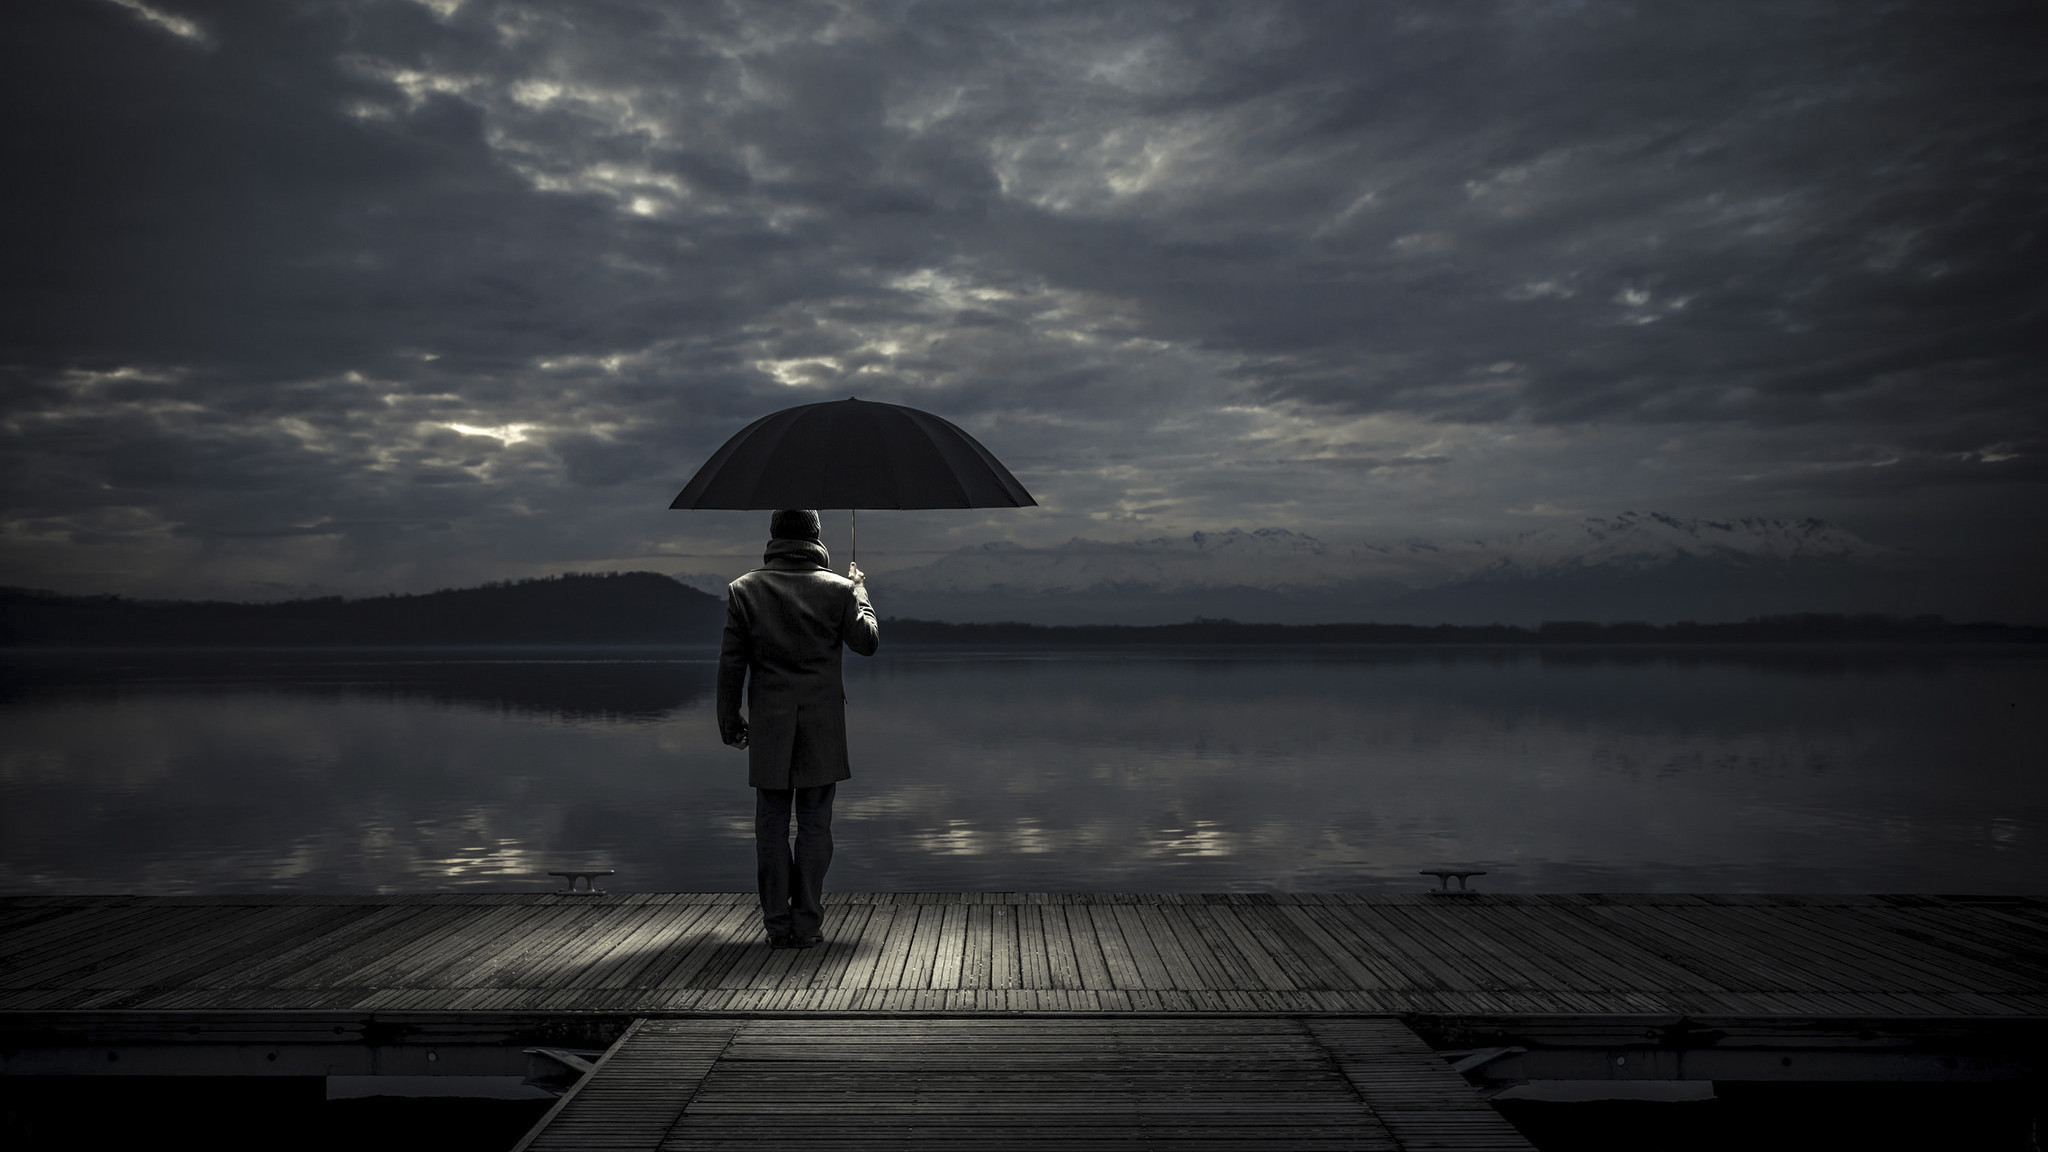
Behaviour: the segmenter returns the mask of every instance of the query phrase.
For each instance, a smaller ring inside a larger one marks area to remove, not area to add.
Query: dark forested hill
[[[659,574],[641,572],[554,577],[427,593],[346,600],[337,597],[262,604],[133,600],[0,588],[0,646],[586,645],[716,643],[724,618],[724,601]],[[2048,643],[2048,630],[1988,623],[1960,624],[1929,616],[1910,618],[1808,614],[1722,624],[1548,623],[1538,627],[1373,624],[1249,624],[1201,618],[1182,624],[1139,626],[1046,626],[1015,623],[969,624],[890,618],[883,622],[885,644],[1420,644],[1977,643]]]
[[[1159,625],[1041,625],[1022,623],[953,623],[888,617],[881,623],[885,643],[974,645],[1341,644],[1532,644],[1551,645],[1864,643],[1899,644],[2048,643],[2048,629],[1991,623],[1953,623],[1936,616],[1901,618],[1876,615],[1802,614],[1757,618],[1738,623],[1656,625],[1638,622],[1610,623],[1555,621],[1532,627],[1496,624],[1471,626],[1362,623],[1302,624],[1247,623],[1199,618],[1188,623]]]
[[[0,644],[50,646],[633,644],[716,642],[723,621],[724,601],[658,574],[641,572],[563,576],[428,593],[345,600],[340,597],[268,603],[138,601],[114,597],[79,597],[16,589],[0,590]]]

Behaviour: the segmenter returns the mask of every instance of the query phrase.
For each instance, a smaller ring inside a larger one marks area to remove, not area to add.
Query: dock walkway
[[[633,1015],[752,1012],[1176,1012],[1524,1015],[1651,1014],[1742,1016],[2048,1016],[2048,899],[1916,896],[1145,894],[831,894],[823,948],[769,950],[751,893],[605,895],[442,894],[372,896],[18,897],[0,900],[0,1011],[317,1011],[602,1012]]]
[[[731,1148],[816,1140],[834,1146],[1171,1147],[1527,1148],[1466,1077],[1494,1088],[1547,1080],[2040,1081],[2048,1014],[2048,898],[1876,896],[844,893],[829,896],[824,947],[769,949],[752,894],[703,894],[428,894],[376,896],[22,897],[0,899],[0,1075],[478,1076],[529,1082],[590,1065],[525,1142],[531,1150]]]
[[[1447,1148],[1527,1152],[1531,1145],[1417,1036],[1395,1020],[1073,1017],[1057,1019],[978,1016],[928,1019],[694,1019],[640,1021],[520,1145],[518,1152],[754,1147],[800,1141],[836,1149],[950,1147],[1056,1149],[1158,1147],[1187,1149],[1332,1148],[1392,1151]]]

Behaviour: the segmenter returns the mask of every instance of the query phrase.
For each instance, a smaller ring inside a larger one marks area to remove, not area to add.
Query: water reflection
[[[1179,649],[1162,651],[902,650],[847,664],[855,778],[840,789],[832,888],[1052,890],[1416,889],[1415,869],[1454,863],[1489,869],[1480,886],[1503,890],[1838,890],[2039,891],[2048,874],[2048,782],[2032,766],[2047,661],[2021,653],[1791,649]],[[679,649],[629,652],[246,653],[204,658],[133,654],[12,657],[0,664],[0,886],[10,891],[362,891],[551,887],[547,869],[591,864],[618,867],[614,890],[727,890],[751,888],[751,808],[742,756],[718,744],[708,696],[715,653]]]

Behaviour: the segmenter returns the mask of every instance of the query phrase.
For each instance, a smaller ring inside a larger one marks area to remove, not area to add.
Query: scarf
[[[820,568],[829,569],[831,564],[828,550],[820,542],[805,540],[771,539],[766,546],[763,558],[764,565],[774,565],[779,561],[808,562]]]

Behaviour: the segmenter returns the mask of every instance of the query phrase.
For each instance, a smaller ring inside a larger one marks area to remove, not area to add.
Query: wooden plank
[[[973,987],[964,982],[966,958],[969,942],[967,932],[970,908],[965,902],[945,906],[941,917],[938,940],[935,946],[931,974],[923,986],[937,988]]]
[[[1660,948],[1647,947],[1636,937],[1615,930],[1615,923],[1590,905],[1552,905],[1530,910],[1535,925],[1548,933],[1583,942],[1583,947],[1612,958],[1622,971],[1617,981],[1638,989],[1716,995],[1733,992],[1711,973],[1668,956],[1669,941],[1660,941]]]
[[[1158,1030],[1140,1021],[1005,1021],[979,1018],[964,1028],[875,1020],[865,1028],[806,1021],[763,1020],[747,1022],[701,1085],[671,1134],[671,1146],[719,1146],[774,1137],[759,1128],[763,1113],[790,1115],[803,1127],[807,1140],[834,1147],[986,1144],[999,1147],[1049,1139],[1063,1147],[1092,1147],[1098,1139],[1179,1147],[1242,1147],[1263,1141],[1275,1147],[1395,1148],[1392,1139],[1308,1037],[1234,1023],[1229,1029]]]
[[[1012,910],[1016,924],[1018,974],[1018,987],[1028,989],[1052,988],[1056,986],[1049,959],[1046,929],[1041,909],[1036,902],[1016,905]]]
[[[1466,974],[1437,954],[1433,944],[1415,930],[1411,922],[1401,914],[1407,906],[1377,906],[1342,908],[1335,913],[1353,923],[1353,938],[1362,945],[1369,945],[1377,955],[1380,965],[1396,974],[1399,987],[1444,991],[1469,989],[1473,986]]]
[[[43,925],[53,925],[83,909],[73,907],[56,905],[40,906],[8,903],[0,906],[0,941],[24,940]],[[5,965],[6,957],[0,954],[0,965]]]
[[[888,932],[881,953],[870,974],[867,987],[875,989],[893,989],[902,985],[905,966],[909,963],[919,917],[919,908],[907,904],[892,904],[889,908]]]
[[[890,906],[869,904],[864,907],[865,918],[850,955],[835,975],[835,986],[844,989],[861,989],[869,986],[876,967],[885,953],[887,938],[898,910]]]
[[[1723,935],[1705,929],[1677,915],[1675,903],[1645,904],[1604,908],[1612,925],[1629,924],[1641,931],[1655,932],[1705,962],[1715,963],[1722,971],[1746,974],[1750,991],[1779,990],[1807,986],[1798,974],[1797,957],[1774,957],[1747,947]]]
[[[1446,907],[1441,903],[1435,907],[1389,909],[1389,919],[1401,918],[1417,939],[1447,966],[1461,975],[1461,990],[1494,995],[1498,1003],[1511,1003],[1498,997],[1499,993],[1545,987],[1543,983],[1533,977],[1523,955],[1514,952],[1470,923],[1463,907]]]
[[[729,1043],[735,1026],[728,1022],[636,1021],[602,1058],[595,1069],[571,1088],[515,1147],[513,1152],[554,1152],[558,1150],[657,1149]]]
[[[1160,917],[1158,905],[1132,904],[1115,907],[1114,911],[1117,924],[1136,963],[1145,988],[1155,990],[1170,990],[1191,988],[1200,985],[1190,964]]]
[[[1073,986],[1077,989],[1100,990],[1116,987],[1092,916],[1092,907],[1070,900],[1053,909],[1049,906],[1047,917],[1049,936],[1056,915],[1074,961],[1078,982]]]
[[[1208,952],[1183,914],[1185,904],[1139,905],[1136,910],[1140,923],[1165,967],[1174,988],[1187,991],[1208,990],[1225,986],[1221,970],[1208,956]]]
[[[723,957],[733,947],[735,934],[759,919],[759,908],[736,904],[721,905],[693,926],[690,942],[665,968],[650,968],[644,979],[652,979],[654,989],[666,992],[700,986],[703,979],[716,980],[725,966]]]
[[[1015,989],[1022,986],[1018,908],[1014,903],[1003,903],[989,907],[989,922],[990,958],[987,987],[1002,990]]]
[[[1306,1028],[1331,1056],[1402,1149],[1454,1148],[1485,1152],[1526,1152],[1534,1147],[1416,1035],[1394,1020],[1308,1020]]]
[[[785,979],[785,986],[809,989],[828,989],[837,987],[843,973],[854,957],[867,922],[873,910],[871,906],[846,905],[837,907],[827,906],[823,929],[826,941],[822,946],[801,952]]]
[[[1243,962],[1226,940],[1212,940],[1204,935],[1193,916],[1206,910],[1199,904],[1180,902],[1173,905],[1156,907],[1157,928],[1170,936],[1179,955],[1189,968],[1188,987],[1192,991],[1207,992],[1244,986],[1246,978],[1237,967]],[[1162,957],[1168,954],[1162,946]],[[1155,926],[1148,920],[1148,929]]]
[[[1311,916],[1311,910],[1297,905],[1283,905],[1272,910],[1274,921],[1298,940],[1303,959],[1324,973],[1320,983],[1312,986],[1338,989],[1382,989],[1390,986],[1377,971],[1368,967],[1341,945]]]
[[[1328,987],[1333,974],[1327,966],[1314,963],[1309,957],[1314,951],[1279,919],[1280,906],[1273,902],[1248,900],[1244,903],[1217,909],[1220,919],[1227,914],[1230,923],[1242,928],[1254,942],[1262,955],[1280,970],[1286,983],[1276,986],[1288,990]],[[1268,895],[1255,893],[1246,896]]]
[[[292,983],[306,988],[381,987],[405,970],[405,965],[424,951],[433,947],[470,914],[470,910],[457,907],[414,905],[408,918],[393,922],[374,935],[357,939],[349,948],[317,961],[293,976]]]
[[[1764,957],[1785,974],[1781,988],[1809,987],[1843,991],[1865,986],[1887,991],[1903,989],[1898,973],[1879,958],[1860,954],[1860,950],[1844,948],[1839,942],[1804,929],[1800,921],[1822,909],[1790,909],[1749,907],[1723,907],[1698,909],[1662,909],[1660,913],[1685,925],[1687,931],[1712,936],[1752,956]]]
[[[1413,922],[1402,918],[1403,913],[1413,911],[1408,905],[1385,909],[1382,915],[1367,920],[1353,906],[1328,905],[1302,908],[1289,914],[1295,919],[1322,929],[1330,942],[1322,945],[1328,950],[1332,943],[1366,972],[1363,978],[1354,977],[1362,990],[1408,987],[1415,977],[1414,965],[1404,965],[1394,940],[1416,938]],[[1477,980],[1454,980],[1442,981],[1444,987],[1477,987]],[[1456,972],[1456,965],[1442,964],[1439,969]],[[1440,960],[1432,953],[1430,960]]]
[[[0,987],[23,986],[18,981],[40,979],[36,966],[69,961],[79,964],[90,959],[95,945],[114,947],[143,932],[144,926],[154,921],[175,918],[185,910],[155,903],[61,906],[53,910],[59,914],[27,924],[0,937]],[[202,922],[204,917],[193,916],[194,923]]]
[[[533,908],[534,916],[505,924],[471,965],[463,967],[461,987],[533,987],[535,983],[531,971],[563,948],[573,947],[584,930],[596,925],[608,910],[592,904],[556,905]],[[382,987],[404,985],[392,972],[418,967],[435,954],[464,946],[471,926],[487,918],[495,909],[440,907],[432,910],[438,921],[434,932],[348,976],[343,983]]]
[[[1932,908],[1886,908],[1869,911],[1872,922],[1895,934],[2022,976],[2038,984],[2048,986],[2048,947],[2041,935],[2015,925],[2013,916],[1983,916],[1975,909],[1946,907]]]
[[[302,959],[321,954],[316,950],[297,952],[308,941],[327,941],[330,946],[348,936],[342,934],[374,910],[325,904],[302,903],[275,906],[274,911],[283,917],[248,923],[249,932],[232,940],[222,939],[218,947],[202,954],[187,954],[191,963],[185,970],[160,972],[150,982],[173,988],[218,990],[261,985],[265,970],[289,973],[292,969],[266,969],[272,959],[298,954]]]
[[[728,990],[742,990],[774,986],[780,974],[763,972],[769,965],[787,965],[792,950],[771,949],[767,935],[760,930],[748,931],[743,929],[726,942],[722,954],[724,961],[723,968],[711,978],[701,981],[705,986]]]
[[[317,917],[319,909],[267,906],[235,910],[238,915],[218,917],[205,931],[182,935],[176,945],[136,949],[120,960],[95,967],[88,979],[92,987],[176,987],[194,975],[210,972],[216,964],[242,957]]]
[[[1127,945],[1116,916],[1117,910],[1113,905],[1096,905],[1077,910],[1090,926],[1090,934],[1102,957],[1109,980],[1108,985],[1091,985],[1098,988],[1109,987],[1121,990],[1152,986],[1141,972],[1131,948]],[[1070,909],[1070,923],[1075,923],[1077,934],[1080,929]]]
[[[218,916],[216,910],[183,906],[158,906],[144,909],[141,915],[131,920],[126,917],[87,925],[90,935],[59,945],[47,945],[8,975],[5,982],[8,986],[58,988],[79,986],[102,970],[142,956],[160,955],[217,930]]]
[[[718,906],[695,902],[671,901],[661,906],[658,916],[643,925],[640,934],[623,942],[603,964],[594,966],[576,981],[576,986],[614,989],[650,986],[658,982],[649,972],[663,962],[667,952],[689,937],[695,927],[719,910]]]
[[[991,989],[995,950],[993,905],[984,901],[976,901],[968,906],[960,975],[960,986],[964,988]]]
[[[1889,981],[1901,987],[1927,987],[1930,981],[1990,993],[2039,991],[2048,986],[2048,982],[2018,970],[2017,965],[1980,959],[1975,949],[1895,930],[1882,909],[1832,909],[1810,909],[1783,927],[1770,925],[1772,934],[1797,934],[1813,942],[1813,947],[1851,954],[1860,968],[1876,979]],[[2048,954],[2035,962],[2048,962]]]
[[[1667,929],[1664,925],[1641,915],[1643,908],[1616,904],[1589,905],[1585,910],[1604,933],[1627,941],[1637,948],[1660,958],[1668,965],[1694,973],[1722,989],[1721,995],[1738,995],[1785,986],[1782,977],[1756,971],[1745,956],[1731,955],[1718,943],[1685,938]]]
[[[1682,991],[1720,990],[1691,971],[1664,963],[1662,959],[1610,934],[1585,930],[1594,927],[1578,917],[1520,905],[1488,907],[1484,912],[1509,938],[1527,941],[1530,947],[1556,958],[1574,977],[1574,987],[1601,992],[1626,992],[1646,989]]]
[[[345,954],[363,942],[378,937],[403,922],[424,913],[420,907],[393,905],[326,905],[327,910],[340,918],[338,923],[323,931],[313,931],[269,957],[254,957],[222,973],[219,987],[308,987],[321,965]]]
[[[1077,990],[1086,987],[1086,976],[1083,971],[1064,907],[1049,900],[1034,910],[1041,940],[1046,950],[1050,989]],[[1095,958],[1099,965],[1099,951]]]
[[[559,988],[567,986],[577,977],[602,962],[621,941],[645,924],[648,918],[659,913],[659,909],[643,903],[623,904],[598,904],[593,915],[578,921],[572,933],[566,933],[561,946],[550,952],[538,952],[531,959],[520,982],[526,987]],[[607,896],[590,901],[612,899]]]
[[[640,937],[650,923],[662,919],[668,911],[667,907],[642,902],[607,908],[602,919],[591,927],[573,947],[560,950],[550,959],[534,966],[527,979],[528,985],[561,990],[594,986],[596,973],[604,970],[615,950]]]
[[[199,992],[265,985],[278,974],[288,974],[314,957],[323,956],[358,936],[365,921],[373,921],[381,909],[308,901],[273,907],[298,917],[259,939],[248,939],[230,955],[213,955],[206,970],[182,973],[173,982],[178,988]]]
[[[414,950],[394,954],[385,973],[366,970],[356,978],[366,983],[411,988],[468,988],[490,983],[479,975],[527,934],[527,928],[535,922],[530,909],[514,905],[465,908],[458,911],[439,910],[445,925],[441,931],[420,940]]]
[[[394,904],[385,908],[363,907],[363,918],[349,931],[326,941],[327,946],[280,956],[280,965],[252,972],[251,981],[312,991],[339,986],[347,974],[379,958],[386,958],[402,944],[422,938],[434,931],[440,911],[421,904]]]
[[[1237,908],[1226,905],[1187,906],[1183,913],[1210,946],[1212,955],[1226,968],[1230,981],[1225,987],[1248,989],[1292,990],[1298,986],[1288,971],[1275,961],[1252,928],[1244,923]]]
[[[932,987],[933,972],[941,944],[948,908],[938,901],[926,899],[917,902],[916,909],[917,916],[915,928],[898,986],[908,989],[926,989]]]

